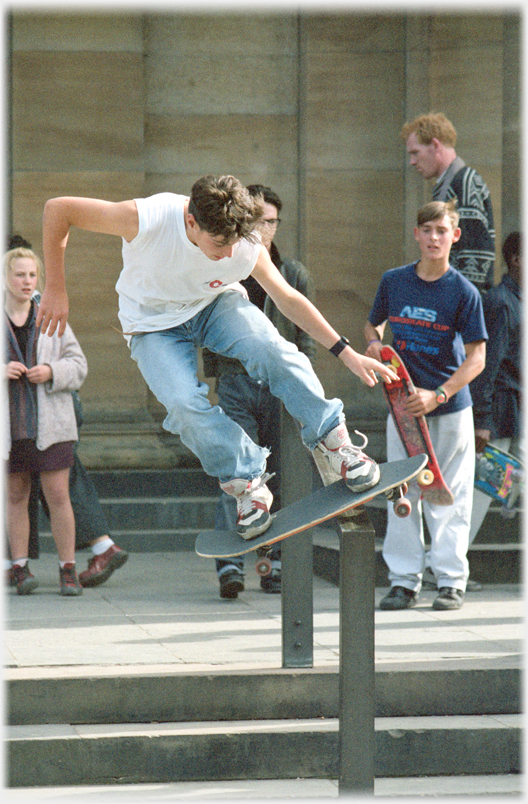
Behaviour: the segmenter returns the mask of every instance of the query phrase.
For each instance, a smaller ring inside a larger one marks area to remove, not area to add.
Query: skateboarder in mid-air
[[[434,609],[458,609],[463,603],[469,570],[467,556],[475,461],[472,403],[468,385],[483,369],[485,362],[485,343],[487,336],[480,295],[474,286],[449,264],[450,247],[460,236],[457,213],[452,202],[434,201],[419,209],[414,234],[422,254],[419,261],[384,272],[365,329],[369,356],[380,357],[385,326],[388,321],[394,337],[393,347],[403,359],[417,391],[409,396],[408,407],[413,416],[426,416],[432,443],[442,474],[454,497],[452,506],[423,503],[431,540],[431,567],[437,579],[439,593],[433,604]],[[383,555],[389,569],[390,591],[380,604],[381,609],[403,609],[416,604],[422,581],[425,557],[421,503],[418,489],[410,487],[408,497],[413,504],[411,515],[404,520],[396,519],[389,507]],[[390,416],[387,422],[387,460],[392,461],[404,457],[406,453]]]
[[[362,451],[368,439],[358,446],[352,444],[344,421],[343,404],[338,398],[328,401],[307,357],[281,336],[266,316],[246,298],[238,281],[252,274],[284,315],[328,349],[368,386],[376,385],[378,373],[385,382],[397,376],[376,359],[358,354],[330,325],[313,304],[284,280],[254,230],[263,214],[262,204],[234,176],[205,176],[194,183],[190,196],[162,193],[146,198],[113,203],[102,200],[72,197],[49,199],[44,208],[43,235],[46,281],[37,323],[50,335],[65,328],[69,309],[63,260],[70,227],[122,237],[123,268],[117,283],[120,321],[133,357],[151,390],[167,411],[164,428],[180,435],[182,442],[199,458],[206,473],[218,477],[222,489],[237,499],[237,533],[248,540],[269,528],[272,496],[266,485],[267,449],[254,443],[240,426],[207,400],[207,386],[197,380],[197,346],[240,360],[251,377],[263,380],[300,424],[304,445],[323,454],[353,491],[367,490],[378,482],[379,466]]]

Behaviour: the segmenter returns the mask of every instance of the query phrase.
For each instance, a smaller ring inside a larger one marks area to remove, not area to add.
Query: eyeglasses
[[[281,222],[281,218],[274,218],[272,219],[267,219],[263,220],[260,222],[262,226],[274,227],[278,227]]]

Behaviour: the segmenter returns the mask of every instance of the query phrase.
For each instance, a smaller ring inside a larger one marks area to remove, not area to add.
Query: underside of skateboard
[[[411,513],[412,505],[406,497],[408,490],[408,483],[405,482],[384,492],[383,493],[388,501],[392,502],[394,513],[401,518],[405,518]],[[264,545],[257,548],[256,552],[257,558],[255,566],[255,570],[260,577],[264,577],[270,574],[272,569],[272,564],[270,554],[275,545]],[[362,505],[350,510],[346,513],[350,515],[355,511],[358,512],[362,510],[364,505],[379,495],[374,494],[362,503]],[[423,469],[420,474],[427,473],[428,469]]]
[[[209,530],[198,533],[195,545],[196,554],[206,557],[227,558],[256,551],[258,560],[257,572],[264,576],[274,571],[270,564],[272,546],[285,539],[317,525],[348,514],[354,509],[359,509],[376,497],[385,495],[392,503],[397,516],[407,516],[411,510],[411,504],[405,497],[409,480],[417,475],[427,464],[427,455],[422,454],[397,461],[380,464],[380,477],[378,483],[364,492],[354,492],[348,488],[344,479],[331,479],[305,497],[297,500],[275,512],[267,528],[250,539],[245,540],[233,530]]]
[[[478,454],[476,459],[475,486],[489,496],[499,501],[502,505],[500,513],[505,518],[513,518],[518,510],[517,503],[522,491],[524,480],[524,471],[521,463],[515,458],[489,444],[482,453]]]

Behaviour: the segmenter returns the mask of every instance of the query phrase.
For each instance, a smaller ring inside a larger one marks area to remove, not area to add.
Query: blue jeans
[[[254,479],[264,472],[269,451],[255,443],[239,425],[226,415],[219,405],[212,406],[207,398],[208,386],[197,379],[197,347],[206,347],[212,351],[240,360],[250,376],[267,384],[272,394],[282,400],[287,410],[301,424],[301,436],[305,445],[311,450],[344,418],[342,402],[338,399],[326,400],[323,387],[314,372],[309,359],[298,350],[296,346],[283,338],[265,315],[238,291],[230,290],[220,294],[205,308],[188,321],[171,329],[134,335],[131,340],[131,353],[150,389],[168,412],[163,426],[170,432],[178,434],[185,445],[197,456],[206,472],[224,482],[235,478]]]
[[[244,373],[224,373],[219,376],[217,386],[218,399],[224,411],[245,430],[254,442],[269,447],[271,451],[267,464],[267,471],[275,474],[267,483],[268,487],[274,496],[271,512],[280,509],[280,435],[281,409],[279,400],[271,395],[268,387],[261,381],[255,381]],[[215,530],[235,530],[237,511],[235,498],[222,492],[217,503],[215,521]],[[244,565],[244,555],[225,559],[216,559],[216,568],[219,576],[234,567],[243,573]],[[276,568],[280,568],[281,544],[277,543],[271,547],[269,555]]]

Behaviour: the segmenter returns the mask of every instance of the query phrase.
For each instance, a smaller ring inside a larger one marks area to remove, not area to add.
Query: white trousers
[[[430,565],[437,579],[438,587],[450,587],[465,591],[469,570],[467,556],[473,496],[475,457],[474,429],[472,407],[460,411],[429,418],[428,423],[432,443],[445,481],[454,495],[454,503],[450,506],[439,506],[422,501],[419,488],[415,481],[410,482],[407,497],[412,504],[412,512],[407,518],[399,518],[394,514],[391,503],[388,504],[388,525],[383,547],[383,556],[388,567],[391,586],[402,586],[416,592],[421,588],[423,571],[425,567],[425,552],[423,518],[424,514],[431,538]],[[387,461],[401,460],[407,456],[390,415],[387,422]]]

